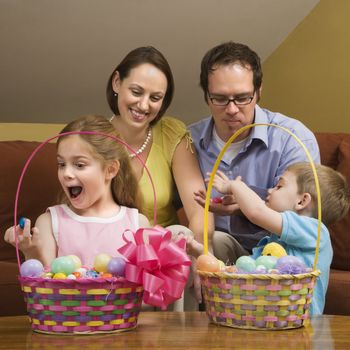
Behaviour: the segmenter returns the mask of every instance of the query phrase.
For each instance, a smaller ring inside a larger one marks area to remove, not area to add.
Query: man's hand
[[[210,211],[218,215],[225,216],[236,214],[239,214],[240,212],[238,204],[236,203],[233,195],[227,194],[220,198],[222,200],[220,201],[213,199],[211,200],[209,206],[209,211]],[[203,207],[205,206],[206,191],[200,190],[195,192],[194,193],[194,199],[197,203]]]

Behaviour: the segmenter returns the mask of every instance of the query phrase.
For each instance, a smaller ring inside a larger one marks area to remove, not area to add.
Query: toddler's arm
[[[269,231],[280,235],[282,231],[282,215],[278,212],[268,207],[262,199],[241,180],[241,177],[238,177],[234,180],[230,180],[223,176],[224,174],[218,172],[215,176],[213,183],[213,185],[220,193],[229,193],[233,194],[240,209],[245,216],[253,223]]]

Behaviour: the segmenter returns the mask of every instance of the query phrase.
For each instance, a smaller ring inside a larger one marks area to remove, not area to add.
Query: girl
[[[74,134],[59,137],[57,144],[58,178],[63,190],[63,204],[51,207],[36,220],[35,227],[31,228],[30,220],[26,219],[24,228],[17,227],[19,248],[24,254],[26,259],[34,258],[40,260],[47,267],[57,256],[76,255],[82,260],[82,264],[91,267],[97,254],[106,253],[114,256],[118,255],[117,249],[123,245],[122,234],[126,228],[134,231],[140,227],[149,227],[148,218],[138,212],[138,208],[140,204],[137,181],[130,165],[129,158],[124,146],[111,138],[92,134]],[[109,121],[101,116],[87,116],[76,120],[67,125],[61,132],[80,131],[98,132],[116,136],[115,129]],[[10,227],[5,234],[5,240],[15,246],[14,228]]]

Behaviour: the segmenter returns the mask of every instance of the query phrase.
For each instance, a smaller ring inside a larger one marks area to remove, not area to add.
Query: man
[[[296,135],[305,145],[316,164],[320,161],[319,150],[316,139],[312,132],[299,121],[262,108],[257,105],[260,98],[262,89],[262,70],[259,56],[247,46],[239,43],[229,42],[217,46],[208,51],[202,60],[201,67],[200,84],[212,116],[189,126],[198,155],[203,177],[207,177],[224,145],[233,134],[242,127],[254,123],[269,123],[278,125],[288,129]],[[237,137],[226,151],[220,163],[219,169],[232,179],[240,176],[262,199],[266,198],[268,189],[276,185],[280,176],[289,164],[308,160],[304,150],[292,135],[282,129],[270,126],[258,126],[246,130]],[[251,223],[239,212],[232,196],[223,196],[213,191],[210,197],[219,197],[219,200],[211,201],[210,208],[215,214],[215,225],[216,231],[213,237],[213,245],[214,253],[217,257],[225,262],[234,262],[239,256],[250,254],[252,249],[266,233],[263,229]],[[205,192],[195,192],[195,200],[203,206],[205,202]]]

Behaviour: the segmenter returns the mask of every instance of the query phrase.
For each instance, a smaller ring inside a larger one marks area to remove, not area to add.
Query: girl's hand
[[[26,259],[33,257],[37,258],[41,250],[41,246],[39,236],[39,232],[38,228],[34,227],[31,230],[31,223],[29,219],[25,219],[25,222],[23,230],[18,224],[16,227],[18,246],[19,250],[22,251]],[[4,240],[8,243],[16,247],[16,239],[14,227],[11,227],[5,231]]]

